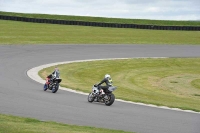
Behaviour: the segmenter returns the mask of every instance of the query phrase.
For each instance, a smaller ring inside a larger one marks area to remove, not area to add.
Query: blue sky
[[[87,16],[105,17],[120,18],[144,19],[167,20],[200,20],[200,0],[0,0],[0,11],[16,12],[25,13],[32,13],[53,14],[66,15]]]

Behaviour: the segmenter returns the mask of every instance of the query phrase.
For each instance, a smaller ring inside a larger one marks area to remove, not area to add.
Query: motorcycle
[[[92,91],[93,92],[89,93],[88,98],[88,102],[98,102],[105,103],[105,105],[109,106],[113,104],[115,100],[115,96],[112,92],[117,89],[117,87],[111,86],[110,86],[106,92],[103,92],[106,94],[102,94],[102,91],[101,93],[96,85],[93,85],[92,90]]]
[[[52,75],[49,75],[46,79],[46,84],[45,82],[43,90],[46,91],[48,89],[52,91],[52,93],[56,93],[58,91],[60,82],[63,80],[59,78],[52,78]]]

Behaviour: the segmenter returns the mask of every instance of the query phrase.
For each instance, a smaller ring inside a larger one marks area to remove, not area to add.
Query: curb
[[[129,58],[109,58],[105,59],[97,59],[81,60],[72,61],[60,62],[48,64],[46,64],[39,66],[35,67],[27,71],[27,73],[28,77],[35,81],[40,83],[43,84],[45,83],[45,79],[44,81],[38,74],[39,71],[45,68],[57,65],[73,63],[80,62],[96,61],[105,60],[110,60],[127,59],[131,59]],[[184,112],[200,114],[200,112],[196,112],[191,110],[184,110],[177,108],[171,108],[164,106],[158,106],[150,104],[138,103],[130,101],[120,100],[122,99],[116,99],[116,101],[127,103],[138,105],[146,106],[150,107],[154,107],[156,108],[172,110],[176,111],[180,111]],[[58,88],[65,91],[67,91],[75,93],[84,95],[88,95],[88,93],[86,93],[79,91],[73,90],[69,88],[61,87]],[[167,57],[136,57],[139,58],[169,58]]]

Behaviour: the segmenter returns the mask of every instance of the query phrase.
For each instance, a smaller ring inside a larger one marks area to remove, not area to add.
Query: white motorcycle
[[[118,87],[110,86],[106,92],[103,92],[106,94],[103,94],[103,93],[99,91],[98,87],[95,85],[93,85],[92,90],[92,91],[88,96],[88,102],[98,102],[105,103],[105,105],[109,106],[113,104],[115,100],[115,96],[112,92],[117,89],[117,88]]]

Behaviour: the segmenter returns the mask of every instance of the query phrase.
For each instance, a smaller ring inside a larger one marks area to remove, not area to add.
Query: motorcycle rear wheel
[[[106,96],[108,96],[108,101],[105,101],[105,105],[109,106],[113,104],[115,100],[115,95],[112,93]]]

